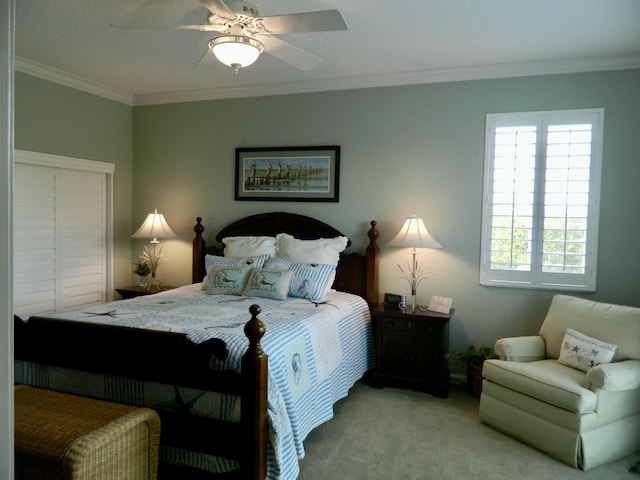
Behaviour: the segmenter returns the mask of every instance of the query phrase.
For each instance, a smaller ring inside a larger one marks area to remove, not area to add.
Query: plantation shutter
[[[109,169],[113,169],[112,164],[101,164],[96,171],[90,171],[98,162],[85,162],[74,159],[67,165],[63,160],[62,166],[48,166],[41,163],[61,163],[38,157],[36,164],[28,162],[34,159],[27,155],[25,159],[16,153],[14,181],[14,313],[22,317],[64,310],[69,308],[106,302],[111,284],[110,230],[109,225],[110,178]]]
[[[485,165],[481,251],[480,280],[481,285],[582,291],[596,291],[596,278],[600,180],[604,109],[584,110],[491,114],[487,115]]]

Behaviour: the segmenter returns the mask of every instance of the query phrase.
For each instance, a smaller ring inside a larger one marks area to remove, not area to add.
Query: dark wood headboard
[[[287,233],[299,239],[306,240],[346,236],[333,227],[316,219],[302,215],[284,212],[271,212],[248,216],[230,224],[219,231],[215,238],[217,245],[207,247],[202,236],[204,229],[201,217],[197,217],[197,222],[194,228],[196,235],[193,241],[192,283],[201,282],[205,275],[204,258],[206,254],[222,255],[223,250],[222,239],[231,236],[275,236],[279,233]],[[370,306],[378,304],[378,287],[379,249],[377,245],[378,232],[376,228],[376,221],[370,221],[371,228],[367,231],[369,242],[364,255],[357,253],[341,253],[333,287],[338,290],[356,294],[365,298]],[[349,240],[347,247],[351,244]]]

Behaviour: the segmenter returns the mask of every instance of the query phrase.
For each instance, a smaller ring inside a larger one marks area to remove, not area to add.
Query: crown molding
[[[134,96],[134,105],[148,105],[263,96],[318,92],[326,91],[438,83],[545,75],[579,73],[640,68],[640,55],[552,61],[456,68],[387,74],[328,79],[305,82],[294,82],[252,86],[223,88],[140,95]]]
[[[511,64],[494,65],[428,70],[378,75],[373,75],[326,79],[306,82],[285,82],[276,84],[180,91],[162,93],[134,95],[17,57],[15,61],[15,70],[129,105],[138,106],[201,101],[317,92],[328,91],[438,83],[545,75],[579,73],[640,68],[640,55],[590,58]]]
[[[129,105],[133,105],[134,96],[129,93],[101,84],[39,64],[16,56],[15,61],[15,70],[27,74],[82,91],[115,101]]]

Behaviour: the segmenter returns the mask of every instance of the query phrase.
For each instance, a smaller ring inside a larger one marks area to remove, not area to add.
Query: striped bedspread
[[[197,344],[211,338],[220,338],[229,344],[230,358],[218,364],[220,368],[239,368],[241,357],[249,344],[242,330],[250,315],[247,308],[254,303],[260,305],[262,311],[259,317],[266,326],[266,333],[262,340],[262,347],[269,357],[268,411],[270,426],[268,480],[295,480],[299,473],[298,460],[305,456],[303,441],[311,430],[333,417],[333,404],[347,395],[350,388],[374,364],[373,345],[370,316],[366,302],[359,297],[341,292],[330,293],[320,305],[304,299],[292,298],[282,301],[261,298],[224,295],[208,295],[196,284],[162,293],[49,315],[53,317],[184,333]],[[16,382],[96,396],[110,400],[150,406],[156,408],[188,408],[195,414],[227,419],[239,419],[239,404],[234,397],[196,391],[184,388],[74,372],[71,376],[65,369],[20,363],[16,365]],[[229,461],[190,452],[164,448],[160,453],[163,460],[191,465],[217,472],[228,470],[232,466]]]

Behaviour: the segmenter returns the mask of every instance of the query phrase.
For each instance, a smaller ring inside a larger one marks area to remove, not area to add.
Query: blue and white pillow
[[[265,255],[246,257],[224,257],[212,255],[205,255],[205,267],[216,265],[231,266],[250,266],[256,268],[262,268],[270,255],[265,254]]]
[[[245,296],[268,298],[279,300],[283,300],[287,298],[290,285],[294,274],[293,270],[274,269],[258,268],[254,268],[250,273],[243,292]]]
[[[265,264],[265,268],[270,269],[278,269],[293,270],[294,274],[293,278],[289,287],[289,296],[308,299],[314,302],[317,302],[324,298],[326,291],[330,288],[335,276],[335,266],[326,264],[312,264],[298,263],[278,258],[270,258]]]
[[[241,295],[251,270],[252,266],[211,266],[208,274],[209,280],[206,290],[206,294],[217,295]]]
[[[205,267],[206,275],[203,281],[203,290],[206,290],[210,282],[209,271],[212,266],[246,266],[258,268],[262,268],[270,255],[263,255],[251,257],[224,257],[212,255],[205,255]]]

